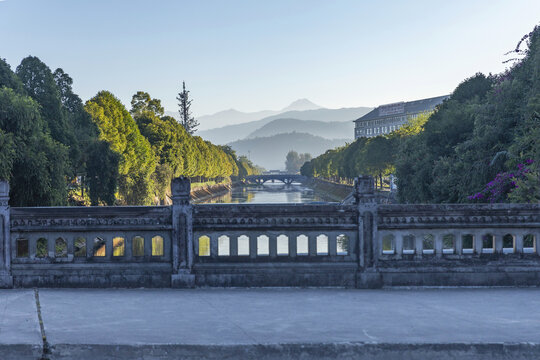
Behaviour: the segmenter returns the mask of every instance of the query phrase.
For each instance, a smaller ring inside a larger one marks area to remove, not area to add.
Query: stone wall
[[[540,248],[536,245],[540,231],[540,204],[381,205],[373,189],[373,178],[359,177],[353,188],[352,204],[191,204],[189,178],[174,179],[172,187],[173,206],[9,208],[8,203],[9,184],[0,181],[0,287],[141,287],[250,286],[331,286],[369,288],[388,286],[481,286],[540,285]]]

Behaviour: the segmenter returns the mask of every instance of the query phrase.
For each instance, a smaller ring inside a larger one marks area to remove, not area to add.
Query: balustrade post
[[[13,287],[13,279],[11,275],[11,262],[10,219],[9,196],[9,182],[0,180],[0,288],[9,288]]]
[[[379,250],[377,228],[378,219],[377,210],[378,207],[374,190],[374,179],[370,176],[360,176],[355,179],[354,183],[353,196],[357,207],[358,217],[357,256],[358,256],[357,287],[362,288],[377,288],[382,287],[382,279],[377,267]]]
[[[194,287],[195,283],[195,277],[192,273],[192,268],[194,260],[193,245],[193,208],[190,202],[190,194],[191,188],[190,179],[185,177],[174,178],[171,185],[173,205],[172,206],[172,223],[173,227],[172,234],[172,249],[173,271],[171,282],[171,287]]]

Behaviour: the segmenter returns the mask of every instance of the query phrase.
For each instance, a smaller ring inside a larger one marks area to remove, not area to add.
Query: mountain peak
[[[315,104],[309,100],[305,98],[303,98],[297,100],[293,102],[288,106],[283,109],[282,111],[294,111],[313,110],[323,108],[320,106]]]

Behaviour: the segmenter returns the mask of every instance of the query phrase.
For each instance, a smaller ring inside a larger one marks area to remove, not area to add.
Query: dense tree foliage
[[[24,58],[15,73],[4,60],[0,59],[0,178],[9,180],[11,186],[10,203],[15,206],[36,206],[80,204],[150,204],[165,200],[170,190],[171,178],[182,175],[196,178],[200,181],[245,176],[257,171],[251,162],[238,158],[231,148],[216,146],[198,137],[191,136],[174,118],[165,115],[160,101],[141,91],[133,96],[131,114],[113,94],[103,90],[85,104],[72,90],[73,79],[60,68],[52,72],[38,57]],[[186,104],[191,103],[186,95]]]
[[[287,172],[293,174],[298,173],[303,164],[311,160],[312,158],[311,154],[307,153],[299,154],[296,151],[292,150],[288,152],[286,157],[285,166]]]
[[[540,108],[540,28],[536,27],[528,36],[528,47],[523,58],[502,74],[487,77],[479,74],[465,81],[457,87],[451,97],[428,121],[423,132],[409,140],[400,152],[396,166],[400,200],[407,202],[453,202],[480,201],[536,201],[537,196],[521,190],[538,188],[538,162],[540,149],[537,138],[540,125],[538,115]],[[500,196],[471,199],[471,195],[481,191],[507,175],[521,188],[514,193],[515,187],[507,188]],[[517,166],[531,162],[527,176],[518,176]]]
[[[427,118],[418,119],[390,135],[358,140],[345,147],[329,151],[304,165],[302,173],[313,176],[351,178],[360,174],[382,175],[392,172],[397,176],[398,196],[402,202],[421,203],[450,203],[474,201],[491,201],[536,202],[540,199],[539,163],[540,155],[540,27],[536,27],[533,31],[524,37],[528,49],[514,51],[523,56],[502,74],[485,76],[479,73],[464,81],[457,87],[450,97]]]
[[[154,99],[147,93],[139,92],[133,96],[131,112],[142,134],[150,143],[155,156],[157,166],[153,176],[155,196],[163,203],[170,192],[170,183],[173,178],[181,175],[194,178],[199,182],[214,179],[221,180],[228,177],[235,177],[239,175],[239,162],[234,151],[229,146],[216,146],[196,136],[191,136],[185,129],[183,125],[170,116],[164,116],[160,100]],[[249,172],[253,174],[253,164],[247,166]]]
[[[417,134],[423,130],[423,127],[430,115],[429,113],[421,114],[416,117],[411,117],[406,124],[397,130],[387,135],[382,135],[370,138],[359,138],[354,142],[345,146],[330,150],[316,158],[304,164],[301,169],[301,174],[307,176],[322,177],[333,181],[342,182],[352,182],[353,179],[360,174],[373,175],[376,180],[376,185],[382,186],[383,177],[395,171],[395,161],[398,154],[397,149],[407,138]]]

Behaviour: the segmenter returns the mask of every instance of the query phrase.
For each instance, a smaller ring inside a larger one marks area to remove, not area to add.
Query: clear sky
[[[0,0],[0,54],[14,69],[27,54],[37,56],[53,69],[61,67],[74,78],[74,90],[86,101],[102,88],[111,91],[127,105],[135,91],[144,90],[162,101],[167,110],[177,111],[176,97],[183,79],[191,91],[195,116],[232,108],[247,111],[282,108],[298,98],[307,98],[322,106],[332,108],[375,105],[450,93],[461,80],[479,71],[486,73],[504,71],[504,53],[514,48],[518,40],[540,22],[540,0],[369,1],[355,0],[274,0],[270,1],[210,0],[185,1],[175,0]]]

